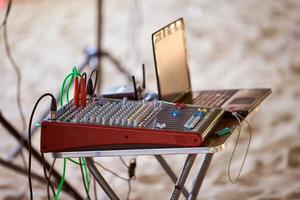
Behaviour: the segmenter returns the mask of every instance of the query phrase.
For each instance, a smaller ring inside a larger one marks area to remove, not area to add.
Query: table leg
[[[179,177],[178,178],[176,183],[174,187],[171,195],[170,200],[175,200],[179,199],[181,192],[186,180],[191,169],[193,165],[195,159],[197,155],[198,154],[189,154],[185,162]]]
[[[210,164],[213,156],[213,153],[207,153],[209,154],[205,154],[204,158],[203,158],[200,166],[196,177],[193,181],[192,191],[191,192],[188,198],[188,200],[195,200],[197,198],[199,191],[204,179]]]
[[[174,172],[163,157],[162,155],[155,155],[155,157],[158,161],[162,167],[174,183],[176,184],[176,182],[178,178]],[[182,192],[186,199],[187,197],[188,199],[189,194],[186,188],[183,185],[182,190]]]
[[[98,183],[104,191],[108,196],[110,199],[115,200],[119,200],[118,196],[115,193],[109,185],[104,178],[100,173],[94,164],[92,158],[87,157],[86,159],[86,163],[89,170]]]

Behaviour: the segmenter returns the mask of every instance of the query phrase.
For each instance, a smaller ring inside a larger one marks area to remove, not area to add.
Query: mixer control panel
[[[144,100],[137,101],[124,99],[93,98],[88,100],[85,107],[79,106],[75,106],[72,100],[68,103],[60,108],[57,113],[57,120],[53,121],[48,119],[43,120],[42,127],[41,149],[43,152],[56,151],[63,151],[83,149],[106,148],[120,148],[141,147],[145,148],[149,147],[162,146],[170,147],[171,146],[200,146],[203,141],[222,115],[223,111],[220,109],[199,107],[191,105],[169,103],[162,101],[154,101],[148,102]],[[56,136],[65,141],[61,142]]]

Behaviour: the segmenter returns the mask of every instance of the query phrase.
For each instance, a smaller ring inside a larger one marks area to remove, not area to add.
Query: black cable
[[[53,186],[49,178],[50,176],[50,175],[48,176],[46,171],[45,162],[44,153],[41,153],[43,167],[44,177],[45,177],[47,181],[47,185],[50,185],[53,195],[54,197],[55,195],[55,191]],[[50,195],[48,191],[47,194],[48,200],[50,200]],[[52,169],[52,166],[51,167]]]
[[[123,164],[127,169],[129,169],[129,165],[127,165],[123,158],[120,156],[119,157],[119,158]]]
[[[130,200],[131,188],[131,179],[130,179],[126,182],[128,182],[128,190],[126,199],[129,200]]]
[[[2,23],[1,24],[0,31],[3,27],[4,42],[5,46],[5,50],[9,60],[13,67],[16,73],[17,77],[17,100],[18,110],[21,117],[22,123],[22,131],[24,134],[26,121],[25,116],[22,108],[21,101],[21,78],[21,74],[19,69],[20,69],[12,57],[9,45],[7,34],[7,20],[11,10],[12,4],[12,0],[9,0],[8,2],[6,11],[4,19]],[[22,148],[20,151],[20,155],[25,169],[27,169],[27,164],[25,160],[25,157],[23,153],[23,152]],[[22,146],[22,144],[24,143],[20,142]]]
[[[135,178],[135,172],[136,162],[136,158],[134,158],[130,164],[131,165],[127,165],[123,158],[120,155],[119,158],[124,166],[128,169],[128,174],[129,178],[127,180],[128,185],[128,189],[127,198],[125,199],[129,200],[130,199],[131,189],[131,182],[132,178]]]
[[[89,192],[86,184],[87,184],[85,181],[83,169],[83,165],[81,161],[81,158],[79,158],[80,170],[81,170],[83,185],[84,183],[84,188],[86,192],[87,198],[89,200],[90,200]]]
[[[51,181],[51,178],[53,171],[56,160],[56,158],[54,158],[52,162],[51,167],[49,173],[48,179]],[[47,194],[50,198],[50,184],[49,183],[51,182],[48,182],[47,187]],[[55,197],[55,192],[54,195],[53,197]]]
[[[1,24],[0,29],[0,30],[6,25],[9,14],[11,9],[12,1],[13,0],[9,0],[6,11],[4,18],[4,19]]]
[[[84,78],[87,82],[87,76],[86,72],[83,72],[82,74],[82,78]]]
[[[97,69],[93,69],[90,74],[89,77],[90,80],[95,72],[95,78],[93,92],[95,91],[97,85],[98,79],[98,73]]]
[[[13,67],[14,70],[17,76],[17,104],[19,113],[21,117],[22,123],[22,131],[23,133],[26,127],[26,121],[24,113],[21,102],[21,76],[20,67],[18,66],[11,53],[11,51],[8,39],[7,30],[7,21],[11,8],[12,4],[12,0],[9,0],[5,18],[1,27],[2,29],[3,27],[3,32],[5,51],[9,61]]]
[[[44,97],[49,96],[52,98],[52,102],[55,101],[56,103],[55,97],[50,93],[45,93],[38,99],[33,108],[30,118],[28,128],[28,142],[29,148],[28,165],[28,177],[29,185],[30,195],[30,199],[33,200],[32,182],[31,177],[31,159],[32,153],[31,136],[31,130],[32,122],[35,111],[37,107],[40,102]]]

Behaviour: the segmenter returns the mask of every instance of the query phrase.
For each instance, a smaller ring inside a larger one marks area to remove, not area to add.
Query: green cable
[[[59,196],[60,193],[63,187],[64,182],[66,173],[66,164],[67,159],[65,158],[64,157],[63,170],[62,177],[60,181],[59,186],[54,198],[56,199],[54,200],[58,200]],[[63,100],[64,90],[65,89],[64,87],[67,79],[71,76],[73,76],[73,72],[66,76],[65,78],[62,85],[61,89],[60,102],[60,106],[64,105],[63,104]]]
[[[61,89],[60,102],[60,106],[64,105],[63,104],[63,99],[65,87],[66,82],[70,76],[71,78],[71,80],[69,81],[66,93],[67,93],[66,96],[67,101],[69,101],[69,90],[72,83],[74,79],[74,76],[81,76],[79,72],[77,70],[75,66],[74,65],[72,72],[66,76],[63,82]],[[58,189],[55,195],[55,200],[58,200],[59,196],[60,193],[63,187],[64,182],[66,173],[66,169],[67,159],[65,158],[64,157],[63,170],[62,177],[60,181]],[[86,165],[85,159],[83,159],[84,165],[85,176],[84,178],[89,192],[90,184],[90,180],[88,176],[88,173]],[[78,164],[77,162],[69,158],[68,159],[72,162]]]
[[[69,100],[69,90],[74,78],[74,76],[81,76],[81,75],[78,71],[76,67],[77,66],[74,66],[72,71],[72,75],[73,74],[69,83],[67,87],[66,94],[66,98],[68,102]],[[85,179],[85,183],[87,186],[88,188],[88,192],[90,188],[90,178],[89,180],[88,172],[85,159],[82,159],[83,166],[85,174],[84,179]],[[75,163],[77,162],[71,159],[69,159],[70,161],[74,163],[78,164],[80,163]]]
[[[62,177],[60,182],[59,185],[58,189],[55,195],[55,200],[58,200],[60,192],[61,192],[64,182],[66,171],[66,163],[67,159],[65,158],[64,157],[63,172]]]
[[[73,71],[72,73],[68,74],[66,78],[64,79],[61,89],[60,102],[60,106],[64,105],[63,104],[63,99],[65,87],[65,82],[66,84],[67,79],[73,75]]]
[[[86,181],[87,183],[86,184],[89,192],[90,188],[90,180],[87,168],[86,164],[86,160],[83,158],[82,157],[82,161],[84,165],[83,164],[85,173]]]
[[[75,78],[77,76],[76,71],[77,71],[75,65],[72,70],[72,75],[67,87],[66,92],[66,99],[68,103],[69,101],[69,91],[72,84],[74,80],[74,76]]]
[[[66,101],[69,102],[69,90],[71,86],[73,81],[74,81],[74,73],[72,73],[72,75],[67,86],[66,93]]]
[[[70,158],[67,158],[67,159],[75,164],[79,165],[82,165],[84,168],[84,177],[85,183],[84,183],[87,187],[89,193],[90,189],[90,181],[88,171],[86,165],[87,167],[86,160],[83,158],[78,158],[81,159],[82,163],[83,164],[81,164],[78,162]]]

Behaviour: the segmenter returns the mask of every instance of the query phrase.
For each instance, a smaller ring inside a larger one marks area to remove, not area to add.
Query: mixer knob
[[[107,119],[106,117],[102,117],[102,124],[106,124],[105,123]]]
[[[197,118],[198,117],[202,118],[205,114],[206,113],[202,111],[198,111],[194,114]]]
[[[207,109],[205,108],[198,108],[198,111],[200,111],[204,113],[204,115],[207,111]]]
[[[135,119],[133,123],[133,126],[136,127],[138,126],[139,120],[137,119]]]
[[[130,118],[128,119],[127,120],[127,124],[130,126],[132,122],[132,119]]]
[[[121,123],[123,126],[125,125],[127,120],[124,118],[122,118]]]
[[[158,105],[158,100],[156,98],[153,102],[154,107],[157,107]]]
[[[175,108],[179,110],[184,108],[185,106],[185,104],[183,103],[176,103],[175,106]]]
[[[181,112],[179,111],[181,110],[173,110],[171,113],[172,116],[175,117],[179,116]]]
[[[101,121],[101,119],[98,115],[96,118],[96,123],[100,123]]]
[[[114,120],[115,119],[111,117],[109,120],[109,124],[112,125],[113,125]]]
[[[125,96],[122,101],[122,106],[126,106],[125,105],[127,102],[127,98]]]
[[[162,122],[163,123],[157,122],[156,124],[156,128],[162,129],[166,128],[166,123]]]
[[[93,114],[91,117],[90,115],[90,120],[91,122],[95,121],[95,116]]]
[[[79,122],[80,118],[80,116],[76,115],[75,118],[75,122]]]

